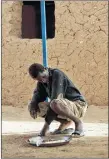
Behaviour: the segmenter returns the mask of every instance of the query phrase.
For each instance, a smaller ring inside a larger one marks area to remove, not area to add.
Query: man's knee
[[[42,102],[38,103],[39,108],[40,107],[49,106],[49,103],[44,101],[45,102]]]
[[[59,102],[57,99],[53,99],[50,104],[51,109],[53,106],[58,106]]]
[[[38,104],[39,107],[44,105],[44,102],[41,102],[39,103]]]
[[[60,103],[58,99],[56,99],[52,100],[52,102],[50,104],[51,109],[57,113],[60,109]]]
[[[38,104],[39,110],[38,116],[39,115],[41,117],[43,117],[47,114],[48,106],[49,103],[45,102],[41,102]]]

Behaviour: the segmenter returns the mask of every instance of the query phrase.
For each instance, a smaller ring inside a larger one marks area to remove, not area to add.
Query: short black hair
[[[32,78],[37,78],[38,75],[41,71],[41,74],[44,70],[45,69],[43,65],[36,63],[32,64],[29,68],[29,74],[30,74]]]

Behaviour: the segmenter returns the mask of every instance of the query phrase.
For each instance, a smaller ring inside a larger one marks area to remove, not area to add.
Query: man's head
[[[39,82],[46,83],[48,82],[49,75],[48,71],[49,70],[42,65],[37,63],[35,63],[33,64],[29,67],[29,73],[32,78],[39,81]]]

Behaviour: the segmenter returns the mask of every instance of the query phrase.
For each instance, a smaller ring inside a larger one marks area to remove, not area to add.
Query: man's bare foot
[[[60,121],[61,123],[58,129],[57,129],[53,132],[51,133],[54,134],[60,133],[66,129],[70,126],[74,129],[74,122],[72,121],[63,121],[65,122],[61,121],[63,122]],[[58,119],[58,121],[59,121],[59,120]]]
[[[80,137],[84,136],[85,134],[84,135],[83,124],[81,120],[80,122],[76,123],[75,124],[75,130],[72,134],[72,135],[75,139],[76,136],[77,138]]]
[[[82,132],[83,130],[83,125],[82,121],[77,122],[79,123],[75,123],[75,131],[77,131]]]
[[[67,121],[65,122],[60,124],[59,128],[57,129],[62,131],[68,128],[70,125],[73,129],[74,125],[74,122],[72,121]]]

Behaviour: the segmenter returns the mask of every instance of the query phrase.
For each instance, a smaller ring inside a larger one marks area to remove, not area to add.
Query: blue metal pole
[[[41,23],[42,37],[43,53],[43,64],[46,68],[48,65],[48,60],[47,47],[46,34],[46,15],[45,4],[45,0],[41,0],[40,2],[41,6]],[[47,97],[46,101],[48,102],[49,100]]]
[[[43,52],[43,64],[46,68],[48,65],[48,59],[47,48],[46,35],[46,15],[45,4],[45,0],[41,0],[40,2],[41,6],[41,22],[42,34],[42,38]]]

